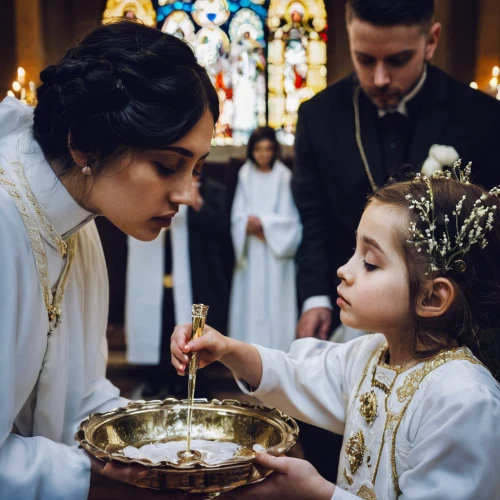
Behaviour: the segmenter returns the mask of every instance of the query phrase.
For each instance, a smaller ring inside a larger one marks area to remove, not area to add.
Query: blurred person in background
[[[238,181],[231,211],[231,230],[235,255],[235,267],[231,295],[228,333],[231,337],[248,342],[256,342],[269,347],[286,350],[294,339],[293,333],[297,315],[294,256],[301,239],[302,229],[298,212],[291,193],[291,171],[278,159],[279,147],[274,130],[269,127],[262,127],[254,130],[249,139],[247,150],[247,160],[238,173]]]

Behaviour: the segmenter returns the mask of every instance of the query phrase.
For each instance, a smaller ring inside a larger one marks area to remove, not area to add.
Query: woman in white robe
[[[233,338],[278,349],[287,350],[294,338],[294,327],[297,317],[294,255],[301,240],[302,228],[298,212],[291,193],[291,171],[276,158],[278,145],[273,130],[267,127],[255,129],[248,143],[249,158],[239,171],[237,186],[231,213],[231,229],[235,254],[235,268],[230,301],[229,334]]]
[[[36,111],[9,96],[0,105],[0,500],[83,500],[95,496],[90,482],[98,479],[103,464],[92,463],[84,451],[77,447],[74,437],[80,422],[93,412],[103,412],[128,403],[106,378],[108,294],[107,270],[94,218],[102,214],[128,234],[146,241],[155,238],[163,227],[168,226],[181,204],[191,203],[194,170],[198,173],[208,152],[218,110],[217,96],[203,68],[198,65],[191,50],[178,39],[136,23],[124,22],[99,27],[65,55],[61,62],[42,71]],[[111,481],[107,499],[137,494],[136,488]],[[107,466],[103,474],[125,482],[134,480],[130,469]],[[158,67],[152,69],[151,58],[157,57]],[[193,98],[191,85],[197,88],[198,99]],[[149,87],[154,71],[154,89]]]

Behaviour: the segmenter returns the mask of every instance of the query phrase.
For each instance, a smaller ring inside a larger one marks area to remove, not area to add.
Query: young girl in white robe
[[[274,130],[269,127],[260,127],[253,132],[248,143],[248,159],[238,173],[238,181],[231,213],[231,228],[235,257],[235,268],[231,293],[229,317],[229,334],[232,338],[286,351],[294,339],[294,327],[297,317],[294,256],[303,234],[300,218],[291,193],[291,171],[277,159],[279,147]]]
[[[99,473],[128,483],[136,480],[132,469],[90,460],[73,438],[81,421],[91,413],[108,411],[128,403],[106,378],[107,348],[108,285],[106,265],[94,218],[101,214],[129,235],[146,242],[155,238],[171,221],[181,205],[192,203],[192,184],[208,154],[219,107],[217,96],[205,70],[199,66],[189,46],[172,36],[132,21],[100,26],[69,51],[59,63],[43,70],[35,110],[8,96],[0,105],[0,500],[86,500],[99,494],[93,486],[100,481],[108,500],[137,495],[137,488],[106,479]],[[175,498],[167,493],[162,498]]]
[[[371,197],[357,230],[355,254],[339,271],[338,303],[343,323],[354,328],[379,332],[340,345],[310,338],[296,341],[288,353],[238,342],[208,328],[203,337],[188,343],[190,325],[176,327],[172,348],[173,362],[179,373],[184,373],[189,351],[197,351],[201,366],[217,359],[230,368],[244,391],[294,417],[344,436],[336,486],[325,479],[304,460],[258,454],[257,462],[275,471],[270,478],[255,486],[229,493],[222,498],[271,500],[279,497],[289,500],[348,500],[357,498],[387,500],[500,500],[500,385],[497,381],[500,371],[500,187],[488,192],[468,182],[469,171],[456,170],[428,179],[418,174],[415,179],[383,187]]]

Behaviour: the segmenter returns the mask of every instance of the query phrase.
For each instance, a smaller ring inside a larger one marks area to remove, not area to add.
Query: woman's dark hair
[[[48,160],[59,161],[62,175],[74,165],[68,145],[69,138],[71,147],[85,154],[94,173],[105,165],[107,160],[123,152],[162,149],[185,136],[209,109],[216,123],[219,115],[218,97],[205,69],[198,64],[191,48],[184,42],[175,37],[133,21],[122,21],[96,28],[74,47],[69,49],[59,63],[46,68],[40,75],[42,83],[37,90],[38,103],[34,113],[34,136]]]
[[[272,142],[274,147],[274,155],[271,164],[271,169],[276,160],[280,157],[280,145],[276,138],[276,134],[273,128],[266,126],[262,127],[259,127],[254,130],[250,136],[247,146],[247,158],[251,160],[255,164],[257,164],[253,152],[257,143],[263,140],[268,140]]]
[[[487,366],[496,378],[500,378],[500,208],[493,208],[493,229],[486,234],[487,246],[482,249],[480,244],[471,245],[470,250],[457,258],[465,262],[465,270],[459,266],[453,266],[449,269],[440,268],[436,271],[430,271],[429,254],[425,251],[418,252],[414,244],[408,242],[412,236],[406,228],[413,221],[425,235],[425,229],[429,229],[429,224],[421,220],[418,210],[410,210],[407,195],[415,199],[429,198],[425,182],[406,181],[390,184],[374,192],[369,202],[376,201],[398,207],[408,213],[408,225],[399,234],[402,255],[407,266],[412,316],[412,325],[409,337],[409,347],[413,355],[418,358],[428,357],[451,345],[464,345],[470,348],[474,355]],[[461,228],[466,218],[470,215],[474,204],[486,191],[479,186],[452,179],[437,178],[430,180],[434,201],[436,239],[445,233],[445,215],[449,217],[448,229],[450,242],[454,244],[457,228]],[[456,296],[453,304],[445,314],[436,318],[423,318],[416,313],[417,302],[421,297],[424,281],[444,276],[452,282]],[[500,207],[500,199],[488,194],[482,201],[483,206]],[[456,225],[453,213],[457,204],[464,195],[463,206]],[[478,224],[484,228],[487,219],[483,215]]]
[[[347,18],[350,22],[354,17],[377,26],[416,25],[427,25],[431,23],[434,13],[434,0],[347,0]]]

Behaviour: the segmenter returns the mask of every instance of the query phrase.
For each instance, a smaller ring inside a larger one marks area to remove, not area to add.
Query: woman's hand
[[[231,500],[275,500],[280,498],[288,500],[331,500],[336,486],[324,479],[310,463],[304,460],[286,457],[276,457],[263,453],[257,453],[256,463],[274,470],[270,477],[255,485],[238,488],[222,495],[220,499]]]
[[[221,359],[230,349],[230,340],[211,327],[205,326],[203,335],[196,339],[191,340],[192,328],[192,324],[184,324],[176,327],[171,337],[171,344],[170,342],[172,364],[179,375],[184,375],[186,368],[189,363],[189,358],[188,354],[191,352],[198,352],[199,369],[213,362]]]

